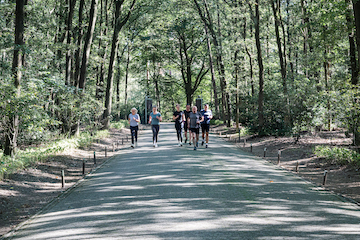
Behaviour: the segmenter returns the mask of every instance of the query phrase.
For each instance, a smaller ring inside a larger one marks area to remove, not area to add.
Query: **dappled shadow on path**
[[[209,149],[201,148],[194,152],[190,146],[177,147],[172,127],[164,126],[161,131],[159,148],[153,148],[150,143],[152,138],[149,133],[143,135],[136,150],[125,150],[118,156],[104,166],[45,213],[38,217],[16,234],[15,239],[360,239],[360,211],[352,204],[342,201],[336,196],[320,190],[287,172],[280,170],[260,159],[241,152],[221,140],[213,140]]]

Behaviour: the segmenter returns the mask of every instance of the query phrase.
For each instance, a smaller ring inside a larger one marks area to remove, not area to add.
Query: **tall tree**
[[[73,52],[70,45],[71,45],[72,33],[72,25],[74,12],[76,1],[77,0],[68,0],[68,14],[66,24],[67,45],[66,60],[65,79],[65,83],[66,85],[70,85],[71,83],[71,78],[72,56],[72,52]]]
[[[259,71],[259,83],[258,104],[258,115],[259,133],[262,134],[263,129],[265,120],[264,119],[264,68],[263,61],[261,44],[260,37],[260,13],[259,8],[260,4],[260,0],[256,0],[254,4],[255,4],[255,13],[254,13],[252,4],[248,0],[248,4],[249,6],[251,15],[254,23],[255,31],[255,39],[257,51],[257,56]]]
[[[85,40],[81,66],[79,80],[79,86],[80,90],[85,88],[86,79],[86,75],[88,62],[90,55],[91,48],[94,32],[97,15],[97,10],[98,0],[92,0],[90,11],[89,19],[89,23],[87,31],[86,39]]]
[[[218,115],[220,112],[218,94],[217,87],[215,77],[214,63],[213,60],[212,49],[211,45],[210,36],[207,29],[207,27],[205,24],[205,30],[207,42],[208,51],[209,53],[209,64],[211,75],[211,81],[213,90],[214,98],[215,111],[215,115]]]
[[[177,34],[179,48],[180,64],[181,75],[184,83],[184,86],[187,99],[187,103],[192,103],[193,99],[193,94],[198,88],[205,76],[208,72],[210,68],[206,68],[205,63],[206,60],[204,56],[202,56],[200,49],[201,49],[202,41],[200,41],[199,36],[200,33],[196,31],[196,27],[188,20],[184,19],[175,27]],[[195,69],[195,65],[201,66],[199,70]],[[199,62],[198,58],[203,58]]]
[[[353,6],[354,15],[356,32],[356,37],[357,55],[357,66],[360,66],[360,1],[358,0],[352,0]],[[355,80],[353,81],[357,84],[359,81],[357,80],[356,82]]]
[[[350,64],[351,76],[351,80],[352,84],[357,85],[358,81],[359,70],[358,68],[359,66],[356,60],[356,49],[354,37],[355,37],[354,28],[354,20],[352,12],[352,7],[350,4],[350,0],[345,0],[346,2],[346,15],[347,27],[349,46]]]
[[[287,78],[287,66],[286,51],[286,47],[285,30],[283,26],[281,15],[281,1],[279,0],[270,0],[271,7],[272,7],[275,24],[273,25],[275,26],[276,40],[278,48],[278,54],[279,58],[280,70],[282,78],[283,92],[286,102],[286,109],[284,119],[285,124],[289,127],[290,125],[290,116],[289,99],[288,95]],[[281,39],[280,32],[280,27],[282,26],[283,35],[283,39]]]
[[[24,55],[24,44],[25,46],[24,37],[24,20],[25,14],[24,7],[26,4],[27,0],[16,0],[15,19],[15,33],[14,50],[12,66],[13,81],[15,89],[15,98],[19,98],[21,93],[22,70]],[[11,116],[8,116],[9,120],[9,127],[8,132],[6,138],[4,149],[4,154],[12,156],[15,154],[17,146],[17,139],[19,128],[19,116],[15,109],[13,113],[11,110]]]
[[[122,28],[128,21],[135,6],[136,0],[133,0],[127,13],[122,20],[121,13],[122,8],[125,0],[114,0],[115,6],[114,32],[113,33],[111,50],[109,66],[107,78],[106,96],[105,101],[105,108],[103,116],[104,122],[104,128],[107,129],[110,127],[110,121],[112,102],[113,86],[114,64],[115,66],[116,55],[118,51],[118,44],[119,34]]]
[[[105,65],[107,58],[108,46],[107,42],[103,40],[103,37],[106,37],[108,32],[108,9],[107,11],[108,5],[108,0],[101,0],[101,6],[100,21],[99,26],[100,24],[100,34],[99,43],[100,55],[99,53],[100,59],[100,66],[98,66],[98,70],[96,86],[96,99],[101,100],[103,99],[104,85],[106,71],[105,73]]]
[[[83,11],[85,3],[85,0],[80,0],[79,8],[78,13],[78,18],[77,37],[77,48],[75,52],[75,68],[73,78],[73,85],[76,87],[78,87],[79,83],[80,69],[81,65],[81,52],[83,40],[83,25],[82,27],[83,21]]]
[[[227,86],[225,75],[225,68],[223,58],[223,53],[219,39],[218,34],[216,34],[214,23],[211,16],[208,5],[206,0],[203,0],[205,10],[203,11],[199,4],[197,0],[194,0],[195,5],[201,18],[203,22],[207,27],[211,35],[215,49],[218,67],[218,70],[220,78],[220,83],[222,98],[222,112],[223,120],[227,121],[227,125],[229,126],[231,117],[228,113],[229,105],[228,106],[229,93],[228,95],[226,84]]]

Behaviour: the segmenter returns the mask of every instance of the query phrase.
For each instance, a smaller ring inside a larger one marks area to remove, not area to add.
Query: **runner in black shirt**
[[[186,143],[188,139],[188,135],[188,133],[187,135],[189,129],[188,125],[187,120],[188,119],[191,112],[190,106],[188,103],[186,106],[186,110],[182,111],[184,112],[184,127],[185,139],[185,143]],[[191,145],[191,139],[189,142],[189,145]],[[189,139],[190,137],[189,135]],[[189,134],[190,135],[190,132]]]
[[[175,120],[175,128],[177,132],[178,144],[180,146],[182,146],[182,134],[183,118],[184,118],[183,115],[184,114],[181,110],[180,112],[180,106],[178,103],[176,106],[176,110],[173,114],[173,120]]]

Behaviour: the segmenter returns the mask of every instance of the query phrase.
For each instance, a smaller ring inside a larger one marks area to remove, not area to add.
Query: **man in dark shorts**
[[[182,130],[183,122],[184,116],[183,118],[184,112],[182,111],[180,111],[180,106],[178,103],[176,106],[176,110],[173,114],[173,119],[175,122],[175,128],[177,133],[178,143],[179,146],[182,146],[182,139],[183,141],[182,134]]]
[[[184,120],[183,118],[184,124],[184,128],[185,140],[185,144],[186,144],[188,139],[188,135],[187,133],[189,129],[188,127],[188,123],[187,121],[191,112],[190,108],[190,104],[187,104],[186,106],[186,110],[182,111],[184,112]],[[191,139],[189,142],[189,145],[191,145]]]
[[[197,107],[195,106],[192,107],[192,111],[189,115],[188,122],[188,126],[190,127],[190,131],[191,137],[193,140],[194,146],[194,150],[196,150],[198,146],[200,124],[201,121],[203,121],[203,118],[199,112],[197,112]]]
[[[212,112],[209,108],[208,104],[205,104],[204,107],[204,109],[200,111],[201,115],[203,118],[203,122],[201,123],[202,133],[202,145],[204,145],[204,140],[206,134],[206,148],[208,147],[209,135],[210,120],[213,118]]]

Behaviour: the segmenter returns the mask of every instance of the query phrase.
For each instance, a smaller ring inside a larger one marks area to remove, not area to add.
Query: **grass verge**
[[[109,136],[109,130],[101,130],[94,133],[86,132],[81,133],[79,137],[67,138],[63,137],[45,145],[38,147],[29,147],[24,150],[18,150],[15,157],[4,156],[1,152],[0,155],[0,180],[5,176],[22,169],[28,168],[38,162],[43,162],[50,156],[64,151],[70,149],[89,146],[93,142],[97,139],[101,139]]]

